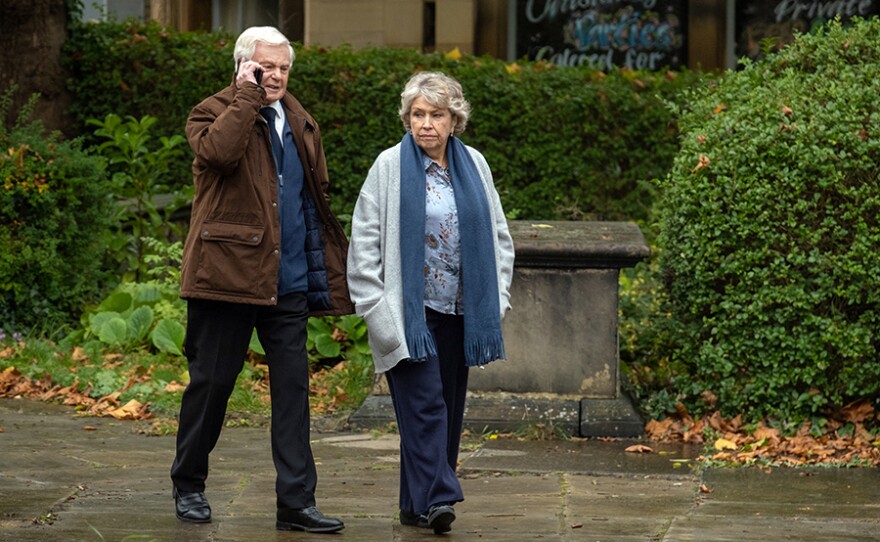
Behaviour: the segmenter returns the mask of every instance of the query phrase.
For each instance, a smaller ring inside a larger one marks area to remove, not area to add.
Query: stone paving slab
[[[174,518],[169,473],[175,438],[146,436],[140,423],[78,417],[70,407],[0,398],[0,542],[139,541],[209,542],[349,540],[359,542],[420,542],[439,539],[428,530],[401,526],[397,520],[397,435],[348,432],[313,432],[313,449],[319,471],[318,503],[323,512],[344,519],[346,530],[332,536],[276,531],[274,525],[274,476],[267,428],[241,427],[226,428],[213,455],[207,493],[214,510],[214,522],[202,526],[183,523]],[[873,469],[725,469],[693,470],[688,466],[700,450],[682,446],[649,444],[656,452],[644,455],[624,452],[635,441],[524,441],[499,438],[463,450],[459,472],[466,500],[455,507],[458,515],[452,532],[438,538],[446,541],[723,542],[762,542],[782,540],[837,542],[880,540],[880,471]]]

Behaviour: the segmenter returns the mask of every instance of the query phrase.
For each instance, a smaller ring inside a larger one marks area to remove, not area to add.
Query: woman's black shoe
[[[456,517],[453,507],[449,505],[433,505],[428,509],[427,518],[428,526],[433,529],[435,534],[442,534],[450,531],[452,523]]]

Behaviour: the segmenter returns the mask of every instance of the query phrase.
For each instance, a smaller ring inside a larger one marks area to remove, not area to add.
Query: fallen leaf
[[[109,411],[109,415],[117,419],[140,419],[143,413],[144,405],[136,400],[132,399],[122,407]]]
[[[88,355],[86,354],[84,349],[80,346],[75,346],[70,358],[74,361],[82,361],[88,359]]]
[[[720,451],[727,450],[736,450],[737,448],[736,444],[730,440],[719,438],[714,442],[714,448]]]
[[[849,404],[841,409],[841,416],[844,421],[855,423],[858,422],[863,422],[870,419],[874,416],[874,409],[870,402],[866,400],[861,400]]]
[[[713,492],[714,491],[704,484],[701,484],[699,488],[700,492],[704,494],[708,494]]]
[[[635,453],[653,453],[653,449],[649,447],[644,445],[639,444],[637,445],[633,445],[626,448],[624,452]]]

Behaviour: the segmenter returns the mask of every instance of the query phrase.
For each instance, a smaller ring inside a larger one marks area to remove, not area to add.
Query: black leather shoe
[[[428,509],[427,518],[428,526],[433,530],[435,534],[442,534],[450,531],[452,522],[456,519],[456,516],[453,507],[449,505],[433,505]]]
[[[180,491],[175,487],[173,490],[173,497],[175,501],[176,517],[180,520],[195,523],[206,523],[211,521],[211,509],[204,492],[188,492]]]
[[[330,533],[339,531],[343,529],[344,525],[340,519],[325,517],[315,506],[297,510],[291,509],[279,509],[277,513],[276,529],[280,530],[291,531],[301,531],[317,533]]]
[[[401,525],[412,526],[423,528],[429,528],[427,517],[424,515],[420,515],[401,509],[400,512],[400,521]]]

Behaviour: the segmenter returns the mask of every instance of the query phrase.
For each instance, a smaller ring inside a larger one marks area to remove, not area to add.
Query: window
[[[278,0],[213,0],[212,11],[213,20],[212,25],[214,30],[224,30],[236,34],[252,26],[278,26]]]
[[[422,44],[423,52],[427,53],[434,52],[436,45],[436,1],[425,1],[423,6],[423,42]]]

